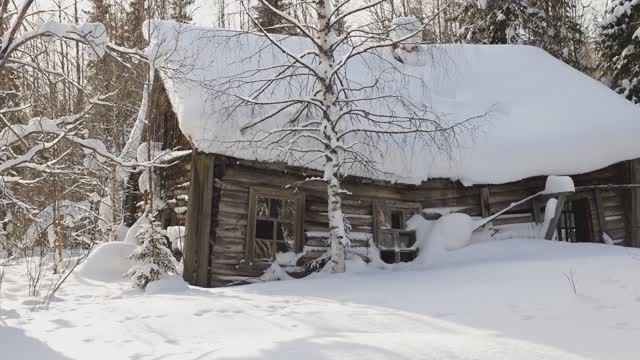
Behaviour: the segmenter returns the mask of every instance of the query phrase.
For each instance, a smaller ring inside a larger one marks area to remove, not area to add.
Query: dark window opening
[[[404,252],[400,252],[400,262],[410,262],[414,260],[417,256],[417,252],[415,251],[402,251]]]
[[[412,209],[409,207],[388,207],[382,212],[383,216],[379,233],[378,246],[380,250],[380,255],[382,260],[387,263],[411,262],[417,257],[416,240],[416,232],[406,230],[406,220],[413,214],[419,211],[419,207]]]
[[[569,242],[592,242],[592,225],[589,200],[585,198],[581,199],[567,200],[565,203],[559,219],[557,228],[558,240]]]
[[[381,250],[380,253],[381,260],[387,263],[391,264],[397,262],[395,261],[396,257],[396,252],[392,250]]]
[[[275,224],[275,222],[270,220],[257,220],[256,223],[256,238],[263,239],[272,239],[273,237],[273,231]]]
[[[391,228],[394,229],[404,230],[405,228],[404,215],[402,211],[392,211],[391,214]]]

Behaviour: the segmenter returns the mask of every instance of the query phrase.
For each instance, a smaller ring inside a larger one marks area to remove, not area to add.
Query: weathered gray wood
[[[594,189],[593,192],[595,206],[595,210],[597,214],[597,217],[600,231],[596,239],[602,241],[602,233],[607,232],[607,224],[605,220],[605,210],[603,206],[601,191],[600,189]]]
[[[187,214],[183,277],[190,284],[203,287],[208,286],[209,239],[211,231],[212,202],[214,185],[214,155],[194,152],[192,159],[191,184],[189,194],[189,204]]]
[[[465,211],[474,216],[506,208],[511,204],[520,202],[522,198],[541,190],[544,186],[544,178],[535,178],[502,185],[483,185],[490,190],[490,197],[486,196],[487,191],[480,186],[463,188],[459,183],[438,179],[416,186],[394,184],[345,182],[352,193],[344,197],[343,210],[354,227],[352,231],[372,233],[376,242],[380,239],[380,221],[384,222],[385,208],[395,203],[403,208],[409,202],[421,204],[423,208],[456,206],[465,207]],[[300,182],[304,177],[294,172],[285,172],[275,169],[248,166],[246,162],[225,161],[226,167],[225,173],[219,180],[223,182],[220,192],[220,198],[217,215],[212,221],[216,238],[212,243],[213,251],[210,255],[210,285],[223,285],[225,276],[259,276],[268,264],[261,262],[250,264],[249,258],[253,251],[249,247],[252,242],[246,240],[252,231],[249,216],[256,209],[250,209],[250,188],[261,188],[274,193],[288,192],[284,186]],[[299,223],[302,228],[297,230],[304,238],[295,244],[308,246],[312,248],[301,261],[311,261],[327,251],[324,237],[305,237],[303,231],[327,232],[328,228],[325,184],[319,183],[305,183],[299,187],[305,194],[304,209],[297,212],[305,217]],[[584,186],[614,183],[620,179],[613,177],[615,173],[609,169],[595,173],[574,177],[577,186]],[[531,222],[534,215],[529,202],[525,201],[506,211],[512,215],[499,221],[501,223],[514,223]],[[604,216],[617,215],[621,210],[621,198],[602,189]],[[606,219],[611,236],[622,239],[622,221]],[[528,212],[516,217],[512,212],[518,209],[526,209]],[[597,224],[595,207],[593,204],[592,215],[595,230]],[[366,241],[353,241],[352,246],[367,246]],[[593,201],[592,190],[584,191]],[[376,216],[378,212],[382,214],[381,218]],[[558,203],[559,211],[563,205]],[[623,214],[630,212],[622,210]],[[216,169],[215,176],[219,176]],[[615,223],[615,230],[611,225]]]
[[[295,231],[295,246],[294,251],[301,252],[304,245],[304,223],[305,201],[304,193],[300,192],[294,192],[290,190],[286,190],[275,188],[255,187],[251,187],[249,192],[248,217],[248,222],[246,234],[246,250],[244,259],[247,263],[242,265],[254,266],[254,256],[256,213],[256,200],[258,196],[263,196],[282,199],[296,200]]]
[[[631,246],[636,247],[640,247],[640,188],[631,188],[631,208],[630,227],[631,237],[630,242]],[[635,160],[631,161],[631,167],[630,172],[631,182],[636,183],[640,183],[640,158]]]
[[[250,190],[249,200],[248,215],[248,225],[246,235],[246,252],[245,257],[248,261],[252,261],[254,254],[255,223],[256,205],[256,192],[253,186]],[[245,265],[251,266],[254,264],[250,263]]]
[[[551,240],[556,230],[557,225],[565,203],[568,194],[559,194],[557,200],[554,217],[550,221],[545,233],[545,239]]]
[[[531,202],[532,209],[533,221],[536,223],[541,223],[544,221],[542,212],[539,210],[541,210],[540,199],[533,199]]]
[[[480,189],[481,217],[485,218],[491,215],[491,205],[490,207],[491,202],[489,188],[485,186]]]

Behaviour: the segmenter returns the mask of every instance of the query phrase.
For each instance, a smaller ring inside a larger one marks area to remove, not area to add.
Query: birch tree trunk
[[[322,101],[324,109],[321,130],[325,143],[324,181],[328,183],[328,214],[331,249],[332,272],[339,273],[345,272],[345,248],[348,244],[349,240],[346,235],[342,210],[342,192],[338,178],[339,156],[337,149],[340,143],[336,131],[339,114],[336,92],[331,74],[335,64],[333,52],[333,42],[335,38],[329,19],[332,12],[331,0],[318,0],[319,38],[319,71],[322,90]]]

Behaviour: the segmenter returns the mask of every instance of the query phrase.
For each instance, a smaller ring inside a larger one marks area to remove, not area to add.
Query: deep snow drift
[[[599,244],[570,244],[540,240],[507,240],[479,243],[449,253],[428,268],[416,269],[415,265],[405,264],[387,270],[361,269],[362,273],[338,275],[318,274],[309,279],[272,282],[256,285],[218,289],[185,288],[174,278],[154,286],[153,295],[133,290],[128,283],[102,283],[73,275],[58,294],[50,309],[33,312],[34,298],[27,298],[23,264],[8,265],[0,297],[0,347],[3,359],[39,360],[134,359],[275,359],[279,360],[376,359],[394,360],[407,359],[536,359],[636,359],[638,355],[637,340],[640,336],[640,250]],[[576,285],[575,294],[567,278],[572,278]]]

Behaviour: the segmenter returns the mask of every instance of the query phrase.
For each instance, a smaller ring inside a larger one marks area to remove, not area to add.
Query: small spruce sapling
[[[132,283],[142,289],[145,289],[148,283],[157,280],[166,275],[177,273],[175,259],[167,246],[167,239],[158,222],[151,222],[142,226],[136,237],[141,245],[128,257],[134,264],[130,270],[123,277],[130,279]]]

